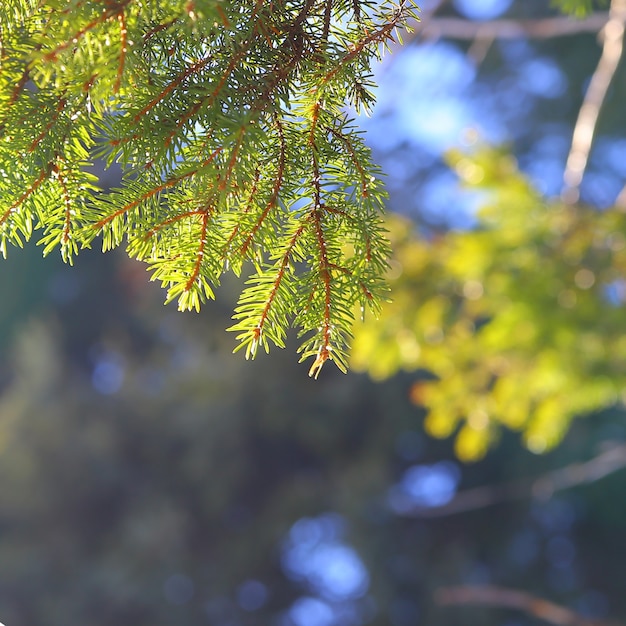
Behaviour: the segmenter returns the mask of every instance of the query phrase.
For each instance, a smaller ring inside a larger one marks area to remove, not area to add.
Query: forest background
[[[371,118],[359,118],[389,189],[392,300],[380,319],[356,328],[353,370],[346,376],[328,367],[314,383],[289,351],[276,351],[251,363],[232,353],[234,339],[225,332],[236,297],[236,279],[224,282],[218,300],[192,316],[162,306],[162,290],[146,281],[145,267],[118,253],[83,252],[73,268],[29,245],[0,263],[0,338],[4,357],[0,366],[0,620],[8,626],[55,624],[281,624],[292,626],[447,624],[529,625],[541,618],[560,624],[626,620],[623,592],[625,544],[624,473],[612,472],[624,465],[624,260],[623,188],[626,181],[625,70],[619,63],[623,30],[598,34],[609,19],[606,5],[577,22],[542,1],[456,0],[422,3],[422,25],[376,69],[378,104]],[[595,135],[581,169],[571,145],[594,78],[607,80],[590,123]],[[115,185],[115,169],[100,173],[105,184]],[[559,607],[531,602],[531,595],[551,600]],[[613,10],[623,25],[624,7],[614,1]]]

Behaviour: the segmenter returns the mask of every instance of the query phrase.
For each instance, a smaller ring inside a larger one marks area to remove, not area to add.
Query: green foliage
[[[365,324],[356,335],[353,364],[359,369],[366,369],[376,378],[385,378],[401,368],[427,370],[435,380],[419,380],[412,389],[413,401],[430,409],[424,425],[432,435],[446,437],[456,432],[456,451],[462,459],[471,460],[482,456],[504,426],[523,431],[524,441],[535,453],[545,451],[560,442],[572,418],[618,402],[626,374],[626,341],[623,330],[624,274],[626,270],[626,214],[618,209],[602,211],[545,200],[522,178],[509,155],[480,149],[474,155],[452,154],[450,160],[460,177],[483,196],[478,228],[465,232],[450,232],[429,240],[416,236],[413,225],[397,217],[389,221],[394,252],[390,277],[394,300],[383,307],[381,321]]]
[[[362,137],[347,117],[345,105],[366,109],[372,103],[370,65],[414,14],[412,2],[374,2],[363,0],[195,0],[160,1],[10,0],[0,7],[0,249],[5,256],[9,244],[21,246],[39,228],[44,254],[56,248],[70,264],[77,252],[101,236],[104,251],[126,243],[129,255],[147,263],[154,279],[167,288],[167,301],[177,300],[180,310],[196,309],[213,294],[224,270],[251,274],[235,313],[234,329],[248,358],[272,344],[282,346],[289,323],[300,329],[302,359],[313,357],[312,375],[330,358],[343,370],[355,309],[376,307],[381,297],[388,249],[381,226],[382,188]],[[97,158],[120,163],[124,171],[123,186],[105,194],[88,169]]]
[[[552,4],[557,8],[563,12],[568,13],[577,17],[583,17],[591,12],[597,5],[606,7],[608,3],[607,1],[594,2],[594,0],[553,0]]]

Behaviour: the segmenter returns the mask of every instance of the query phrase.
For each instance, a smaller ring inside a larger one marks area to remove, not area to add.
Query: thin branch
[[[227,165],[224,174],[220,174],[218,187],[219,191],[224,191],[230,182],[241,146],[243,139],[247,129],[247,125],[243,124],[240,129],[235,144],[232,149],[230,157]]]
[[[287,273],[292,257],[295,248],[305,229],[305,225],[304,221],[299,227],[291,238],[289,243],[280,261],[279,268],[256,327],[253,330],[254,337],[250,345],[249,353],[254,354],[258,348],[259,342],[265,326],[268,320],[271,309],[278,294],[279,289]]]
[[[56,108],[47,124],[41,132],[32,142],[28,150],[30,152],[34,152],[37,147],[44,138],[48,135],[50,131],[57,121],[60,115],[64,109],[67,104],[67,101],[65,97],[61,97],[58,101]]]
[[[123,8],[117,16],[120,30],[120,53],[117,74],[114,89],[114,94],[119,92],[124,72],[125,62],[127,51],[128,42],[127,39],[127,27],[125,15],[123,10]]]
[[[368,46],[373,43],[382,44],[393,40],[393,30],[397,28],[404,16],[405,0],[403,1],[388,22],[379,27],[376,31],[370,33],[360,41],[352,45],[344,56],[337,62],[336,66],[325,75],[321,82],[321,86],[326,86],[339,71],[346,65],[352,61]]]
[[[213,90],[207,97],[200,98],[189,110],[180,115],[174,128],[167,136],[164,141],[164,146],[169,146],[177,134],[198,112],[203,106],[212,104],[237,66],[246,54],[252,44],[260,20],[258,13],[264,0],[257,0],[251,16],[255,19],[250,35],[243,43],[242,49],[232,56],[229,65]],[[197,61],[180,74],[155,98],[132,118],[134,123],[138,123],[146,113],[152,109],[170,93],[176,89],[190,76],[201,71],[213,57],[209,55],[203,59]]]
[[[61,169],[56,163],[51,170],[56,176],[62,191],[64,206],[64,224],[62,232],[61,243],[64,249],[68,244],[71,238],[71,222],[72,208],[70,196],[66,181]]]
[[[214,151],[208,159],[201,163],[199,167],[174,177],[167,179],[162,183],[153,187],[141,194],[141,195],[114,212],[109,214],[91,226],[92,229],[99,231],[117,218],[126,214],[147,200],[158,195],[164,191],[177,185],[182,181],[197,175],[200,170],[205,167],[222,151],[221,147]]]
[[[510,39],[527,38],[542,39],[586,33],[596,33],[602,30],[610,20],[609,12],[597,12],[584,19],[575,20],[566,16],[559,16],[547,18],[521,20],[507,19],[498,19],[486,21],[471,21],[463,18],[443,17],[423,18],[412,37],[429,38],[446,38],[464,40],[487,39]]]
[[[619,210],[623,212],[626,211],[626,185],[625,185],[620,192],[615,202],[615,207],[619,209]]]
[[[256,195],[260,176],[260,170],[257,166],[254,177],[248,201],[241,215],[242,218],[249,213],[253,205],[254,200],[256,199]],[[241,225],[241,219],[236,224],[228,239],[222,249],[222,260],[224,260],[230,251],[230,245],[239,232]]]
[[[132,117],[133,123],[138,123],[151,110],[158,104],[164,100],[166,96],[175,91],[184,81],[195,73],[199,73],[212,59],[212,55],[209,55],[188,66],[155,97]]]
[[[321,186],[321,178],[319,166],[317,159],[317,148],[313,144],[312,161],[313,171],[314,205],[311,215],[313,219],[316,238],[320,256],[320,276],[323,282],[324,292],[324,309],[322,331],[322,340],[318,350],[317,356],[309,371],[309,376],[317,378],[325,362],[330,358],[332,329],[331,322],[331,271],[328,256],[327,245],[322,223],[322,207],[323,209]]]
[[[13,202],[0,218],[0,226],[3,226],[9,217],[31,196],[36,192],[43,182],[47,180],[52,170],[53,163],[49,163],[46,167],[41,170],[38,177],[34,180],[20,196],[18,199]]]
[[[164,228],[172,224],[177,222],[194,216],[203,215],[206,211],[202,209],[195,209],[181,214],[175,215],[157,224],[150,229],[143,237],[144,240],[148,240]]]
[[[362,166],[348,137],[347,137],[342,133],[331,127],[327,127],[328,132],[329,131],[338,139],[343,143],[359,175],[361,182],[361,194],[364,199],[368,196],[368,179]]]
[[[330,32],[330,28],[332,13],[332,0],[326,0],[325,8],[324,13],[324,26],[322,35],[322,39],[326,44],[328,41],[328,37]]]
[[[451,501],[444,505],[436,507],[416,507],[403,514],[415,517],[441,517],[483,508],[503,502],[526,498],[549,499],[556,492],[580,485],[594,482],[626,467],[626,444],[612,444],[597,456],[586,462],[572,464],[560,469],[552,471],[532,481],[521,481],[500,485],[480,487],[459,492]]]
[[[208,223],[211,216],[211,208],[206,208],[202,213],[201,230],[197,252],[193,270],[185,286],[185,291],[187,292],[191,290],[200,273],[202,267],[202,263],[204,258],[207,241],[207,235],[206,235]]]
[[[609,626],[608,622],[587,619],[565,607],[521,591],[493,586],[459,586],[457,587],[441,587],[435,593],[435,599],[437,603],[444,606],[457,605],[480,605],[519,610],[531,616],[557,626]],[[619,626],[614,621],[610,626]]]
[[[10,105],[14,104],[30,79],[30,72],[28,66],[24,70],[21,77],[15,84],[8,102],[9,106]]]
[[[129,4],[130,0],[122,0],[120,3],[103,10],[102,14],[90,22],[81,29],[74,33],[69,39],[50,51],[44,54],[44,60],[48,62],[52,62],[56,60],[60,53],[76,44],[76,42],[98,26],[103,24],[123,11],[125,6]]]
[[[563,180],[562,199],[568,203],[575,203],[580,197],[580,187],[586,168],[600,111],[605,100],[609,87],[617,69],[623,52],[624,34],[624,27],[626,20],[626,0],[612,0],[609,15],[609,20],[603,30],[603,45],[601,57],[593,74],[583,101],[573,133],[572,143],[566,164]]]
[[[549,473],[535,480],[532,486],[532,493],[535,498],[548,499],[556,492],[580,485],[592,483],[626,467],[626,444],[607,446],[602,453],[584,463],[575,463]]]
[[[270,198],[267,203],[263,211],[241,247],[241,254],[245,255],[253,242],[256,234],[263,224],[269,213],[277,204],[280,191],[282,187],[285,173],[286,163],[286,143],[284,135],[283,127],[277,115],[275,121],[278,132],[280,150],[276,175]]]

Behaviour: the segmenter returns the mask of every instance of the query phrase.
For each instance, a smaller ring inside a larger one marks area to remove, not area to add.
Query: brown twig
[[[56,176],[62,191],[64,207],[64,223],[61,240],[62,246],[67,246],[71,238],[71,223],[72,207],[71,200],[65,177],[62,170],[57,163],[52,167],[52,171]]]
[[[200,170],[205,167],[223,150],[219,148],[212,153],[210,157],[194,169],[179,175],[167,179],[163,182],[149,189],[136,198],[119,209],[108,215],[92,225],[91,228],[98,231],[118,218],[128,213],[140,205],[144,202],[177,185],[182,181],[197,175]]]
[[[332,332],[331,317],[331,269],[328,256],[327,244],[323,226],[323,207],[321,185],[321,175],[317,158],[317,148],[313,144],[312,159],[314,198],[314,204],[311,214],[313,220],[315,234],[320,256],[320,276],[323,282],[324,292],[324,309],[322,329],[322,340],[316,358],[309,371],[309,376],[317,378],[322,367],[330,357],[332,341],[331,336]]]
[[[599,12],[591,15],[584,19],[577,20],[564,16],[525,20],[503,19],[497,19],[486,21],[472,21],[461,18],[447,17],[422,17],[421,25],[417,28],[413,37],[428,38],[446,38],[463,40],[490,39],[509,39],[528,38],[541,39],[558,37],[584,33],[596,33],[602,30],[610,20],[609,12]]]
[[[531,616],[557,626],[608,626],[608,622],[587,619],[565,607],[521,591],[493,586],[460,586],[456,587],[441,587],[435,593],[435,601],[442,606],[461,605],[482,605],[519,610]],[[618,626],[615,622],[610,626]]]
[[[500,485],[480,487],[461,491],[447,504],[437,507],[416,507],[403,514],[415,517],[441,517],[479,509],[506,501],[525,498],[549,499],[556,492],[580,485],[594,482],[626,467],[626,444],[612,444],[595,457],[585,462],[572,464],[560,469],[552,471],[532,481],[522,481]]]
[[[128,43],[126,18],[123,9],[117,15],[120,31],[120,53],[116,78],[114,89],[114,93],[119,93],[124,72]]]
[[[187,292],[191,290],[195,282],[200,274],[205,254],[207,241],[207,229],[211,214],[211,208],[209,207],[202,212],[201,229],[195,263],[193,269],[185,286],[185,291]]]
[[[277,115],[275,121],[278,132],[280,150],[276,175],[272,190],[271,195],[264,209],[246,238],[241,247],[241,254],[245,255],[253,242],[256,234],[263,224],[269,213],[277,204],[280,191],[282,187],[285,173],[286,163],[286,143],[282,124]]]
[[[298,228],[291,238],[289,243],[281,259],[277,273],[256,326],[253,330],[254,338],[251,345],[252,352],[256,351],[258,345],[266,325],[268,321],[270,312],[282,283],[286,276],[289,265],[292,260],[293,253],[296,246],[305,229],[304,221]]]
[[[0,226],[3,226],[10,216],[30,197],[34,194],[37,190],[48,178],[52,170],[54,164],[51,162],[44,168],[40,172],[38,176],[26,189],[17,200],[16,199],[0,217]]]

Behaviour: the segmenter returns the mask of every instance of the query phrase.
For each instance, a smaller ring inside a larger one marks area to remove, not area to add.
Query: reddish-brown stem
[[[229,160],[227,165],[225,174],[221,179],[218,188],[221,192],[225,190],[230,180],[244,135],[246,131],[246,126],[242,126],[239,132]]]
[[[196,20],[196,6],[194,0],[190,0],[186,3],[185,7],[185,11],[192,20]]]
[[[232,72],[241,60],[245,55],[248,49],[251,42],[248,42],[240,52],[232,57],[230,62],[226,70],[215,88],[211,93],[208,98],[209,101],[211,101],[217,96],[228,79]]]
[[[311,213],[320,256],[319,274],[323,282],[324,294],[324,309],[322,327],[322,342],[319,348],[317,356],[308,374],[317,376],[323,364],[330,357],[331,337],[331,267],[328,259],[327,246],[322,221],[322,202],[319,165],[317,161],[316,150],[312,151],[314,199],[314,207]]]
[[[306,224],[304,221],[296,231],[292,237],[286,250],[281,260],[280,267],[266,301],[258,323],[254,330],[255,341],[258,341],[260,337],[272,306],[284,277],[292,255],[295,245],[305,229]]]
[[[140,134],[136,133],[130,136],[117,139],[112,139],[108,142],[110,146],[116,147],[123,144],[127,143],[138,138]]]
[[[374,297],[372,293],[365,285],[362,281],[359,281],[359,284],[365,295],[368,300],[373,300]]]
[[[60,114],[63,110],[67,104],[67,100],[63,97],[59,99],[59,100],[55,110],[51,118],[39,135],[34,139],[29,148],[29,152],[34,152],[40,142],[44,139],[56,122]]]
[[[252,13],[252,18],[257,18],[253,27],[249,40],[245,41],[243,47],[237,54],[233,56],[227,68],[214,89],[207,97],[200,100],[189,110],[183,115],[179,119],[174,130],[165,138],[165,145],[168,146],[176,134],[204,105],[213,101],[220,92],[233,71],[246,54],[252,42],[253,35],[257,31],[259,23],[257,15],[259,10],[263,4],[263,0],[257,0]],[[208,57],[197,63],[206,64],[212,57]],[[140,112],[135,116],[134,121],[138,121],[143,112]],[[153,107],[149,106],[146,112]],[[187,77],[184,75],[182,81]],[[156,97],[160,100],[163,97]]]
[[[177,177],[169,180],[149,190],[131,202],[122,207],[93,225],[92,228],[96,230],[100,229],[118,217],[125,214],[139,205],[144,201],[175,185],[183,179],[191,175],[190,173],[185,176]]]
[[[124,11],[122,10],[118,13],[117,17],[120,27],[120,53],[117,74],[113,92],[118,93],[120,89],[125,65],[125,61],[127,50],[127,25]]]
[[[202,263],[204,257],[206,244],[206,233],[210,215],[210,209],[206,208],[202,213],[202,221],[201,226],[200,241],[197,252],[194,268],[185,286],[185,291],[190,291],[200,272]]]
[[[108,9],[97,18],[91,21],[84,27],[71,36],[69,40],[59,45],[54,49],[44,54],[44,60],[48,62],[56,60],[57,56],[62,52],[71,46],[75,45],[76,41],[99,25],[109,20],[115,13]]]
[[[190,76],[198,72],[213,58],[210,55],[198,61],[197,61],[189,66],[182,72],[170,83],[154,98],[138,112],[133,116],[132,120],[135,124],[140,121],[144,115],[152,109],[170,93],[179,86]]]
[[[146,200],[157,195],[165,190],[175,186],[180,182],[197,174],[199,170],[208,165],[221,150],[219,147],[200,167],[175,177],[169,179],[144,193],[139,197],[114,212],[91,226],[95,230],[99,230],[118,217],[127,213],[139,205]]]
[[[61,239],[62,244],[66,244],[70,241],[71,221],[71,203],[69,191],[63,174],[60,167],[55,164],[52,168],[52,172],[56,174],[58,182],[61,187],[62,191],[65,210],[64,211],[64,225]]]
[[[435,594],[436,603],[444,606],[465,605],[479,605],[492,606],[523,611],[529,615],[558,626],[593,626],[608,625],[607,622],[584,617],[567,608],[544,599],[515,589],[504,588],[492,586],[461,586],[457,587],[443,587],[438,589]]]
[[[253,202],[255,198],[258,187],[258,183],[260,175],[260,170],[257,168],[255,172],[255,176],[253,182],[249,198],[245,208],[242,215],[248,214],[252,206]],[[235,226],[228,239],[223,249],[222,255],[225,256],[232,242],[236,236],[239,231],[241,222],[240,220]]]
[[[380,43],[391,37],[391,31],[398,25],[399,17],[396,18],[382,26],[377,30],[363,38],[362,40],[351,46],[348,52],[339,61],[334,68],[327,73],[322,80],[321,85],[324,86],[338,73],[341,68],[350,62],[360,54],[367,45],[374,43]]]
[[[315,132],[319,117],[320,108],[321,106],[319,101],[316,101],[313,107],[311,117],[311,127],[309,132],[308,143],[310,146],[314,146],[315,142]]]
[[[83,85],[82,89],[85,94],[88,94],[89,90],[91,89],[95,82],[98,77],[98,76],[97,72],[90,76],[90,77]]]
[[[241,253],[245,255],[255,236],[269,213],[276,204],[280,190],[282,186],[284,176],[286,156],[286,148],[283,130],[280,120],[276,117],[275,121],[278,129],[280,146],[280,153],[277,171],[271,195],[263,211],[241,247]]]
[[[348,137],[331,127],[327,129],[344,144],[358,173],[361,180],[362,197],[368,197],[368,190],[367,186],[368,182],[365,172],[355,153],[354,148]]]
[[[330,31],[330,27],[332,14],[332,0],[326,0],[324,15],[324,26],[322,36],[323,41],[327,42]]]
[[[176,215],[158,224],[149,230],[144,236],[144,240],[148,240],[158,232],[167,226],[183,219],[191,217],[197,215],[201,215],[206,211],[197,209]]]
[[[172,141],[182,126],[188,122],[200,109],[204,104],[204,98],[195,103],[194,106],[178,119],[174,129],[167,136],[164,141],[164,144],[166,147],[170,145]]]
[[[225,13],[222,8],[218,5],[217,4],[216,9],[216,10],[220,17],[225,28],[230,28],[231,26],[229,21]]]
[[[332,263],[329,265],[330,269],[338,271],[344,274],[349,276],[353,276],[353,273],[351,271],[344,267]],[[366,286],[362,281],[359,281],[359,285],[363,291],[365,295],[369,300],[373,299],[373,294]]]
[[[42,169],[38,177],[26,190],[4,213],[0,218],[0,225],[4,224],[11,214],[27,199],[35,193],[40,186],[48,177],[53,164],[49,164],[46,168]]]
[[[17,83],[12,91],[8,104],[9,106],[15,103],[28,81],[30,77],[29,69],[27,67],[23,72],[21,77]]]
[[[327,213],[335,215],[339,215],[349,220],[352,220],[353,218],[351,215],[344,210],[340,209],[338,209],[327,204],[326,205],[325,203],[324,208]]]
[[[306,0],[304,5],[295,19],[289,26],[290,31],[293,33],[297,33],[300,27],[305,21],[309,16],[309,12],[313,7],[316,1],[317,0]]]
[[[178,19],[173,19],[158,25],[154,27],[148,31],[143,35],[143,39],[144,43],[150,39],[154,35],[159,32],[168,28],[174,24]]]

